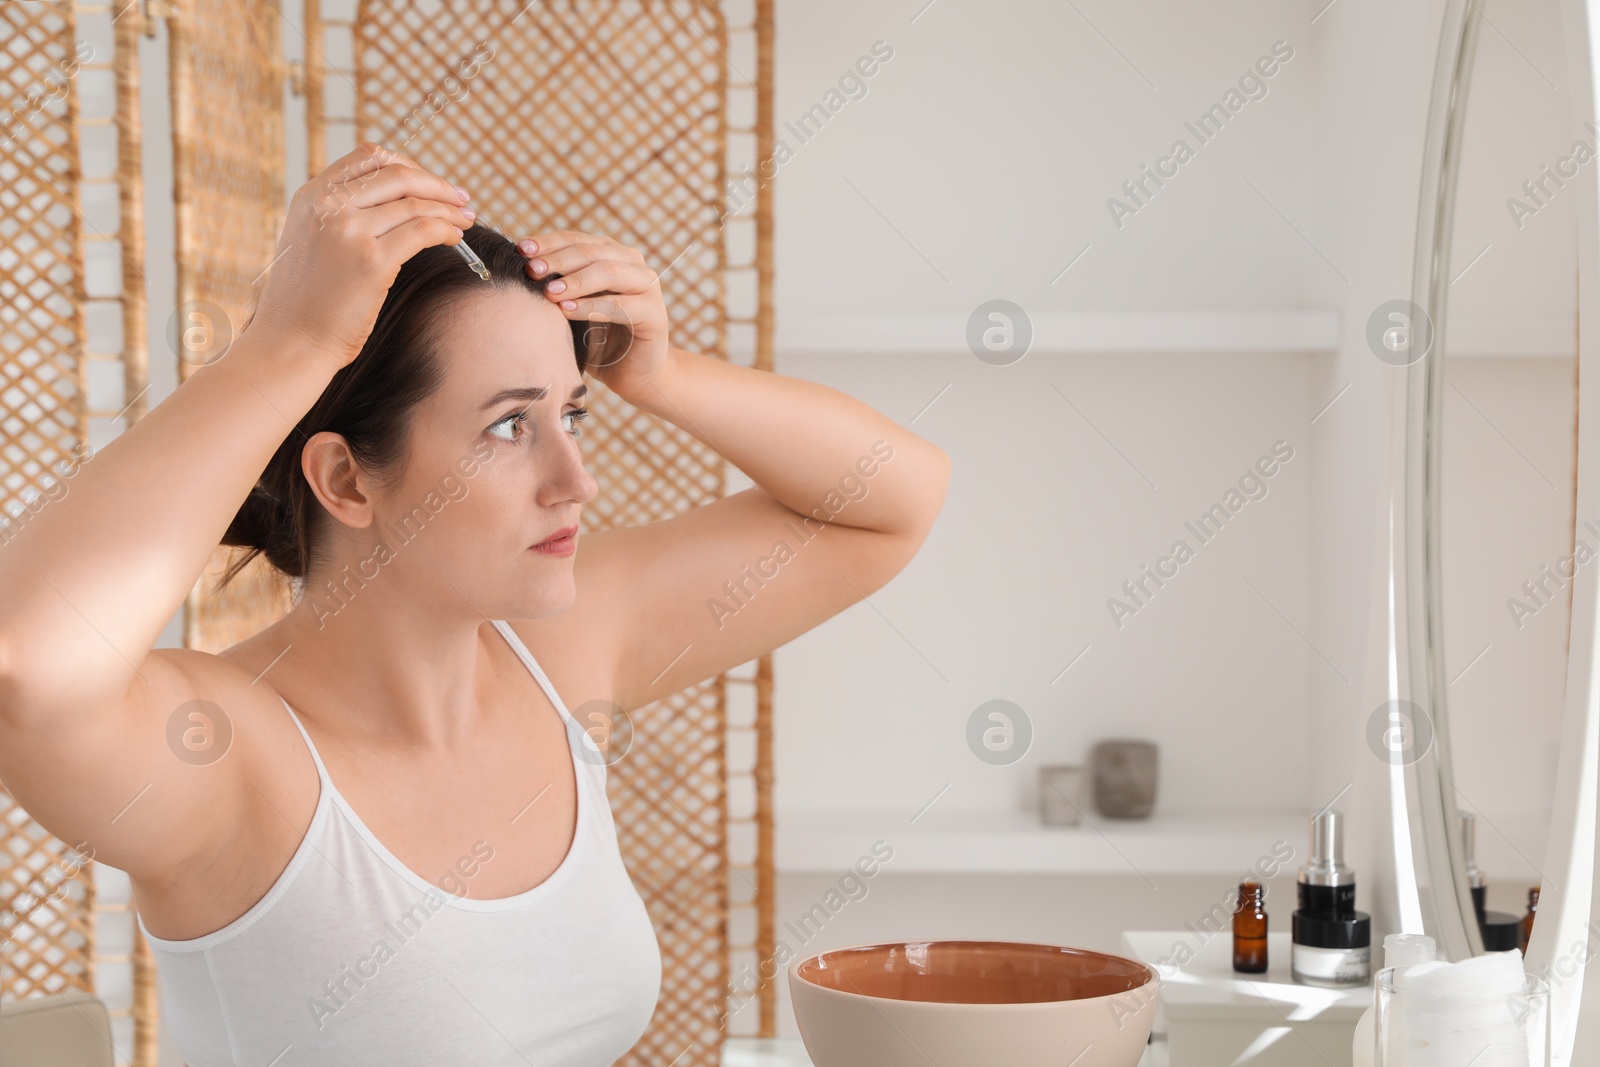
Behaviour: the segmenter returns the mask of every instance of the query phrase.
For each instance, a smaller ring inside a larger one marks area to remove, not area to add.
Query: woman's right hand
[[[295,192],[250,327],[286,337],[327,355],[339,368],[354,360],[369,336],[384,300],[402,265],[424,247],[458,244],[473,217],[457,187],[390,149],[369,141],[333,163]]]

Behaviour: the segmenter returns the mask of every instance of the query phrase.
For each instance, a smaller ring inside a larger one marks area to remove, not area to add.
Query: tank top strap
[[[585,764],[598,765],[604,770],[604,758],[593,739],[568,709],[548,677],[525,644],[505,620],[490,620],[527,668],[563,719],[568,729],[569,743],[581,745],[583,752],[574,754]]]
[[[563,718],[571,722],[573,717],[561,699],[550,680],[524,643],[507,622],[500,620],[492,620],[493,624],[511,646]]]
[[[331,787],[331,780],[315,745],[300,720],[286,700],[280,696],[280,700],[298,729],[312,756],[320,778],[325,787]]]

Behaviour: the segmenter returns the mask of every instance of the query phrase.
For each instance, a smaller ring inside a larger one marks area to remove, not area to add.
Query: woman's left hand
[[[528,258],[529,275],[541,279],[557,273],[562,276],[548,284],[545,295],[569,320],[592,323],[587,371],[630,403],[641,397],[668,368],[669,324],[657,273],[648,266],[639,250],[604,237],[568,229],[533,235],[518,242],[518,247]]]

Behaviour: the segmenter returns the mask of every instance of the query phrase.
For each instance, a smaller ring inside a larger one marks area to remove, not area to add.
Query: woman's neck
[[[485,702],[481,698],[491,679],[482,667],[486,652],[488,620],[463,603],[457,611],[373,583],[345,600],[334,615],[308,593],[314,587],[308,581],[307,591],[286,616],[233,650],[296,709],[325,730],[368,744],[451,748],[478,726]]]

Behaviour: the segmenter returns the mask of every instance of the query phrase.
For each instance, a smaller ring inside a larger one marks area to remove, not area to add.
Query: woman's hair
[[[306,441],[315,433],[329,431],[342,435],[362,468],[388,485],[403,475],[411,409],[439,389],[445,375],[438,348],[442,316],[459,296],[484,291],[485,281],[469,267],[451,245],[435,245],[420,251],[403,264],[380,309],[373,328],[357,357],[334,374],[323,393],[280,445],[222,537],[222,544],[250,549],[228,567],[217,588],[226,586],[256,555],[264,555],[274,568],[293,579],[305,579],[312,563],[316,516],[322,509],[303,474],[300,459]],[[464,240],[486,264],[494,288],[520,287],[541,295],[556,273],[535,279],[526,271],[527,258],[501,232],[476,223],[465,231]],[[570,322],[578,370],[583,374],[587,365],[584,337],[588,322]]]

